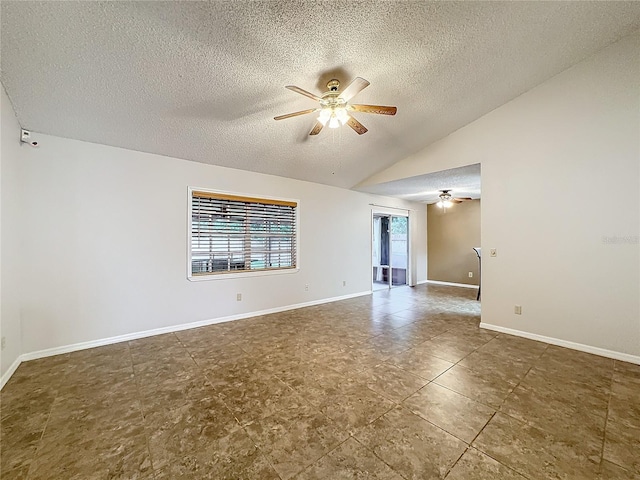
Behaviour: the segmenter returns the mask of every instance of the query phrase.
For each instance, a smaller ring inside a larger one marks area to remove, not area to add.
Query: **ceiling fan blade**
[[[355,111],[366,113],[378,114],[387,115],[395,115],[397,111],[397,107],[393,106],[368,105],[367,105],[355,104],[350,106],[350,108]]]
[[[462,200],[456,199],[455,198],[448,201],[450,201],[450,202],[458,204],[463,202]]]
[[[315,112],[318,109],[307,109],[309,110],[305,110],[291,113],[279,116],[274,117],[274,120],[280,120],[293,117],[311,113]]]
[[[349,117],[347,124],[355,131],[360,135],[364,134],[368,131],[367,128],[354,118],[353,117]]]
[[[452,200],[454,200],[461,201],[459,202],[471,200],[473,199],[470,197],[457,197]]]
[[[318,135],[322,129],[323,128],[323,124],[320,122],[318,120],[310,132],[309,135]]]
[[[365,88],[371,83],[360,77],[356,77],[345,89],[344,91],[340,93],[339,97],[343,99],[346,103],[348,101]]]
[[[286,86],[285,88],[310,98],[317,101],[320,101],[321,99],[320,97],[314,94],[304,90],[296,86]]]

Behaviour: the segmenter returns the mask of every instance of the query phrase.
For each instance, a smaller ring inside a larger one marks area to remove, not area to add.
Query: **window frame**
[[[300,268],[300,201],[296,199],[262,195],[250,194],[206,188],[202,188],[189,186],[187,202],[188,206],[187,219],[187,279],[194,282],[226,279],[248,277],[271,275],[293,274],[299,272]],[[253,270],[229,271],[212,272],[205,274],[193,274],[192,267],[192,242],[193,198],[194,192],[201,192],[224,196],[244,197],[259,200],[279,202],[291,202],[296,204],[295,211],[295,231],[294,235],[295,255],[295,266],[284,268],[277,268]]]

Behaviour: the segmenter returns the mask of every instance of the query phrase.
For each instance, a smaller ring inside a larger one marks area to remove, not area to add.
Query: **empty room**
[[[640,480],[640,2],[497,1],[493,2],[370,1],[0,1],[0,479],[172,479],[385,479]]]

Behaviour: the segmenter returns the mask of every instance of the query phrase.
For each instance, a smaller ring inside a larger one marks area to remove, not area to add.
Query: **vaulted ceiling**
[[[45,2],[1,1],[1,78],[22,126],[33,131],[202,162],[350,188],[372,175],[487,113],[616,40],[640,28],[640,2],[496,2],[259,1]],[[315,107],[314,101],[283,88],[292,84],[318,94],[324,91],[327,80],[336,77],[345,85],[358,75],[372,82],[354,101],[398,106],[397,116],[355,115],[370,131],[361,137],[349,128],[326,129],[313,138],[307,134],[315,122],[312,114],[275,122],[276,115]]]

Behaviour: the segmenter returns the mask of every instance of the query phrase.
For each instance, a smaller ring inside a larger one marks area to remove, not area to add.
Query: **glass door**
[[[408,273],[408,217],[379,214],[374,214],[373,219],[372,252],[372,286],[373,290],[386,289],[399,285],[407,285]]]
[[[374,215],[373,220],[372,255],[373,276],[372,281],[374,290],[389,288],[389,260],[389,249],[390,245],[389,240],[389,227],[390,221],[389,216],[381,215]]]
[[[407,285],[408,276],[408,217],[400,216],[391,216],[390,238],[391,246],[391,260],[390,264],[391,270],[391,286]]]

